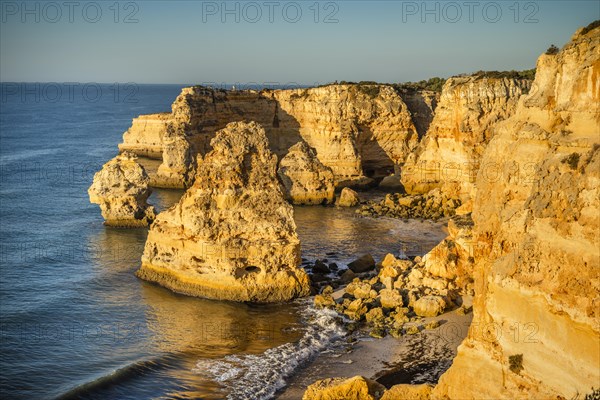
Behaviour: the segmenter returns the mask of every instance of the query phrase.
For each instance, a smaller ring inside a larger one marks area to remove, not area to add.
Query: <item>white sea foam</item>
[[[331,310],[318,310],[309,305],[304,312],[303,318],[308,322],[306,332],[298,342],[285,344],[268,350],[261,354],[255,355],[231,355],[219,360],[199,360],[194,372],[208,377],[224,385],[227,389],[228,394],[227,399],[233,400],[244,399],[271,399],[276,391],[285,386],[285,379],[292,375],[296,369],[319,352],[326,349],[334,340],[344,336],[344,329],[336,321],[337,314]]]

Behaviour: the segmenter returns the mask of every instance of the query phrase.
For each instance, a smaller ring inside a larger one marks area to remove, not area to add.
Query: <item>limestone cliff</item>
[[[141,227],[148,226],[155,217],[155,209],[146,202],[152,191],[149,187],[149,178],[144,169],[137,161],[137,157],[133,154],[126,152],[112,159],[103,166],[101,170],[94,175],[93,182],[88,191],[90,202],[99,204],[106,225],[120,227]]]
[[[163,150],[163,136],[164,136],[171,118],[171,113],[160,113],[156,114],[142,115],[132,120],[132,126],[123,134],[123,143],[119,144],[119,150],[122,152],[128,151],[137,155],[152,158],[161,158]]]
[[[324,166],[318,159],[314,150],[307,145],[303,140],[291,147],[287,155],[281,159],[279,164],[278,175],[283,185],[284,192],[288,200],[294,204],[300,205],[323,204],[332,203],[335,198],[334,175],[330,168]]]
[[[425,193],[434,188],[439,187],[451,197],[459,197],[464,200],[472,196],[475,178],[479,167],[481,156],[492,135],[492,128],[494,124],[512,115],[521,95],[529,90],[532,81],[503,78],[485,78],[478,75],[450,78],[444,85],[439,104],[435,111],[435,115],[423,140],[416,152],[409,157],[402,170],[402,182],[408,193]]]
[[[141,278],[158,283],[177,292],[203,297],[238,301],[271,302],[283,301],[310,293],[307,274],[298,267],[300,260],[300,246],[293,217],[293,209],[285,200],[276,177],[277,157],[269,150],[265,130],[258,123],[229,123],[211,142],[212,150],[201,160],[194,185],[186,192],[177,205],[159,214],[150,229],[142,259],[142,265],[137,274]]]
[[[588,393],[600,382],[599,322],[600,292],[600,136],[600,27],[579,30],[559,53],[542,55],[538,60],[534,91],[520,100],[514,116],[499,124],[484,154],[476,182],[477,192],[473,207],[474,233],[476,248],[474,319],[468,337],[462,344],[451,368],[442,377],[433,394],[433,398],[570,399]],[[495,173],[482,169],[486,165],[492,166]]]
[[[300,141],[305,141],[314,149],[320,162],[333,170],[335,183],[340,186],[365,182],[365,176],[382,177],[397,168],[417,146],[419,138],[417,125],[423,127],[435,106],[435,96],[429,93],[400,95],[389,85],[330,85],[323,87],[307,89],[247,91],[215,90],[197,86],[184,88],[173,104],[171,113],[138,117],[125,135],[121,149],[134,151],[144,155],[155,155],[160,148],[163,161],[154,180],[159,186],[174,187],[187,187],[192,184],[196,166],[196,156],[210,151],[210,141],[216,132],[231,121],[256,121],[265,128],[271,150],[281,158],[287,154],[289,148]],[[404,102],[402,96],[406,96],[411,106]]]
[[[330,85],[324,87],[305,89],[271,91],[269,95],[276,100],[285,117],[279,117],[280,125],[295,121],[299,135],[312,147],[316,149],[318,157],[322,163],[333,170],[336,182],[361,179],[363,175],[383,177],[393,170],[396,165],[403,164],[407,155],[417,147],[419,137],[408,107],[401,97],[391,86],[381,85]]]

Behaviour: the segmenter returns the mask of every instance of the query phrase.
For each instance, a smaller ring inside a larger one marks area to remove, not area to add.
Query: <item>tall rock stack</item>
[[[574,398],[591,392],[600,383],[600,353],[597,348],[600,341],[600,136],[600,23],[579,30],[559,53],[542,55],[538,61],[534,92],[520,100],[514,116],[500,124],[485,151],[482,162],[496,166],[500,174],[489,175],[480,169],[477,179],[477,194],[474,204],[474,235],[478,251],[476,255],[474,318],[468,337],[459,348],[458,355],[435,389],[433,398],[486,398],[505,399],[528,398]]]
[[[334,176],[332,170],[321,163],[318,159],[314,150],[307,145],[306,142],[302,141],[291,147],[288,153],[280,162],[278,171],[278,175],[282,184],[287,199],[294,204],[299,205],[307,205],[326,204],[333,203],[335,196]]]
[[[90,202],[99,204],[106,226],[135,228],[148,226],[155,219],[155,212],[154,207],[148,204],[147,200],[152,191],[149,187],[149,178],[144,169],[137,161],[137,157],[133,154],[125,152],[106,163],[99,172],[94,175],[93,182],[88,191]]]
[[[284,301],[309,294],[309,280],[304,270],[298,268],[300,261],[300,245],[293,217],[293,209],[285,200],[276,176],[277,158],[269,149],[264,129],[256,123],[236,122],[219,131],[211,142],[212,149],[200,163],[194,184],[174,207],[158,215],[150,230],[142,259],[142,265],[137,274],[140,278],[155,282],[180,293],[209,298],[239,301],[268,302]]]

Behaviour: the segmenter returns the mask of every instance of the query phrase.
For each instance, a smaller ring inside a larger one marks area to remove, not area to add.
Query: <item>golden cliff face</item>
[[[499,124],[481,162],[496,166],[494,175],[480,169],[476,182],[477,190],[473,213],[476,253],[474,319],[468,337],[462,344],[451,368],[442,377],[434,392],[434,398],[495,398],[499,399],[552,398],[568,399],[591,392],[600,380],[598,344],[600,340],[600,282],[598,276],[600,269],[600,109],[600,27],[583,34],[580,29],[558,55],[543,55],[539,58],[536,79],[530,94],[521,99],[514,116]]]
[[[492,135],[492,127],[498,122],[511,116],[515,110],[519,97],[529,89],[531,81],[503,78],[484,78],[476,76],[449,78],[444,86],[439,104],[435,111],[435,115],[425,137],[417,150],[408,159],[402,171],[402,181],[408,193],[426,193],[432,189],[439,187],[450,196],[466,200],[473,195],[474,183],[480,164],[481,156]]]
[[[164,136],[171,118],[171,113],[159,113],[157,114],[142,115],[132,120],[132,126],[123,134],[123,143],[119,144],[119,150],[122,152],[128,151],[144,157],[161,159],[163,150],[163,136]]]
[[[269,93],[276,101],[284,117],[279,118],[282,123],[296,123],[298,134],[312,147],[316,149],[319,160],[333,170],[336,182],[361,179],[364,175],[371,176],[384,176],[394,171],[394,166],[403,164],[408,154],[416,148],[419,139],[418,134],[407,105],[392,87],[383,85],[331,85],[318,88],[290,90],[277,90]]]
[[[134,120],[133,126],[125,133],[120,149],[133,151],[141,155],[154,156],[160,151],[163,162],[153,180],[160,186],[173,187],[188,187],[192,183],[196,167],[196,155],[202,155],[210,150],[210,142],[216,131],[235,121],[256,121],[265,128],[271,150],[281,159],[294,144],[304,141],[316,150],[319,161],[333,170],[335,183],[339,185],[364,181],[365,175],[383,177],[396,169],[417,146],[419,138],[416,125],[424,126],[435,105],[435,95],[425,93],[419,97],[417,93],[407,97],[412,109],[392,87],[384,85],[331,85],[325,87],[293,90],[235,91],[214,90],[200,87],[184,88],[173,104],[171,113],[142,116]]]
[[[309,280],[303,269],[298,268],[300,261],[300,243],[297,236],[292,207],[285,200],[276,177],[276,156],[269,149],[264,129],[259,124],[235,122],[217,132],[211,143],[212,150],[202,160],[194,185],[188,189],[177,205],[159,214],[150,228],[138,276],[184,294],[208,298],[238,301],[269,302],[286,301],[309,293]]]

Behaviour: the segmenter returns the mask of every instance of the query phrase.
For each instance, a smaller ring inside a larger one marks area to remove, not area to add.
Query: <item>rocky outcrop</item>
[[[330,168],[324,166],[318,159],[314,150],[309,147],[303,140],[290,148],[288,154],[282,158],[279,164],[278,175],[283,185],[285,194],[287,199],[294,204],[301,205],[327,204],[334,202],[335,196],[334,175]]]
[[[350,319],[360,323],[365,323],[370,329],[370,335],[378,339],[389,334],[396,338],[408,334],[417,334],[422,330],[436,327],[428,324],[421,325],[422,317],[434,317],[463,303],[460,295],[467,294],[457,284],[456,278],[447,278],[430,273],[426,268],[424,261],[419,258],[414,260],[398,259],[389,253],[380,264],[375,276],[369,272],[371,268],[362,268],[357,271],[362,278],[354,278],[343,290],[343,295],[334,297],[332,288],[328,286],[324,287],[320,295],[315,296],[315,306],[321,308],[329,308]],[[370,256],[363,256],[358,261],[365,264],[375,263]]]
[[[301,400],[338,400],[342,399],[365,400],[376,400],[380,399],[385,390],[384,386],[376,382],[361,376],[357,376],[350,378],[330,378],[318,381],[308,386]]]
[[[356,206],[360,204],[360,199],[356,191],[349,188],[343,188],[341,192],[339,197],[336,202],[336,205],[342,207],[352,207]]]
[[[175,187],[188,187],[192,184],[196,166],[196,156],[206,154],[210,149],[210,141],[218,130],[235,121],[256,121],[264,127],[272,150],[282,159],[294,144],[303,141],[316,150],[318,160],[333,171],[336,185],[343,186],[368,183],[366,176],[383,177],[397,169],[417,146],[419,138],[414,120],[423,125],[421,114],[415,110],[428,110],[427,99],[411,98],[415,118],[401,96],[389,85],[330,85],[324,87],[292,90],[234,91],[216,90],[198,86],[184,88],[173,104],[171,114],[156,114],[137,118],[124,136],[124,143],[120,146],[122,150],[131,150],[143,155],[155,156],[160,149],[163,162],[153,180],[158,186]]]
[[[186,192],[177,205],[159,214],[149,232],[138,276],[181,293],[208,298],[258,302],[276,302],[309,294],[309,279],[300,267],[300,246],[293,217],[293,209],[285,200],[276,177],[276,156],[269,149],[264,129],[259,124],[236,122],[219,131],[211,142],[212,150],[201,160],[194,184]]]
[[[448,221],[448,237],[435,247],[423,257],[426,271],[433,276],[454,281],[457,287],[465,289],[467,293],[472,294],[473,288],[473,280],[476,246],[473,236],[473,222],[470,214],[455,216]]]
[[[119,144],[119,150],[123,152],[127,151],[138,155],[150,158],[161,158],[163,150],[163,140],[172,116],[170,113],[159,113],[157,114],[142,115],[133,119],[131,127],[123,134],[123,143]]]
[[[481,156],[492,135],[494,124],[511,116],[521,95],[529,90],[532,81],[506,78],[486,78],[477,75],[465,77],[457,77],[448,79],[443,88],[439,104],[435,110],[435,115],[426,135],[416,151],[407,160],[402,170],[402,182],[407,192],[412,194],[425,193],[435,188],[440,188],[451,197],[459,197],[464,200],[472,196],[476,174],[479,169]]]
[[[476,249],[474,319],[467,338],[460,347],[452,366],[442,377],[433,394],[433,398],[574,398],[591,392],[600,380],[598,344],[600,340],[599,296],[600,244],[600,140],[598,133],[600,116],[600,27],[578,31],[560,53],[542,55],[538,61],[534,91],[520,101],[514,116],[498,125],[495,133],[484,153],[482,163],[497,166],[499,174],[490,175],[480,168],[477,178],[477,194],[473,206],[474,234]]]
[[[155,209],[146,202],[152,192],[148,185],[149,178],[144,169],[137,161],[137,157],[130,153],[124,153],[107,162],[98,173],[94,174],[93,182],[88,191],[90,201],[100,206],[105,225],[119,227],[141,227],[148,226],[155,218]]]
[[[444,192],[437,188],[424,195],[387,194],[383,200],[378,202],[371,201],[355,211],[363,216],[378,217],[383,216],[406,219],[411,218],[431,219],[436,220],[453,216],[461,203],[460,199],[456,198],[451,198]]]

